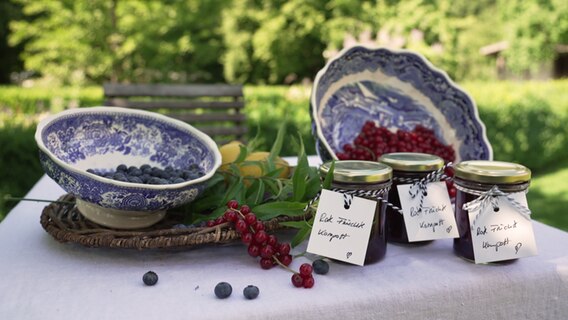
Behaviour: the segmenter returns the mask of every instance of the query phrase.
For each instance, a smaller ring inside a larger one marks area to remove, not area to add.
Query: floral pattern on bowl
[[[323,161],[337,159],[335,154],[342,151],[343,145],[352,143],[367,120],[375,121],[378,125],[394,131],[398,129],[409,131],[419,124],[434,131],[440,141],[453,147],[456,152],[456,161],[480,159],[492,159],[492,148],[486,136],[485,127],[479,118],[478,112],[472,98],[451,81],[445,73],[435,68],[421,55],[407,51],[393,51],[386,49],[374,49],[359,46],[343,50],[335,59],[328,62],[324,68],[318,72],[312,90],[310,101],[310,113],[312,120],[312,130],[316,138],[316,150]]]
[[[40,150],[40,160],[46,173],[66,191],[74,195],[81,200],[100,207],[133,212],[151,212],[169,209],[193,201],[204,188],[206,182],[221,164],[221,157],[214,140],[188,124],[156,113],[115,107],[93,107],[67,110],[43,120],[38,126],[35,137]],[[205,171],[205,175],[197,179],[171,185],[149,185],[116,181],[89,173],[86,169],[96,169],[103,172],[114,170],[118,165],[123,163],[129,166],[140,166],[144,164],[160,167],[172,166],[176,169],[182,169],[196,163]]]

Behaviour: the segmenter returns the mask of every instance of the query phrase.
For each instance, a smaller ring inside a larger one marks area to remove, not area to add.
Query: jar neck
[[[454,182],[456,185],[466,189],[471,189],[475,191],[479,191],[483,192],[487,191],[496,186],[503,192],[508,193],[513,193],[525,191],[527,190],[530,184],[530,181],[520,183],[512,184],[504,184],[486,183],[482,183],[474,181],[461,179],[457,177],[454,177]]]
[[[380,182],[376,183],[349,183],[333,181],[331,185],[332,188],[335,188],[345,190],[379,190],[388,188],[392,185],[392,181],[390,180]]]
[[[420,180],[428,175],[435,171],[422,171],[418,172],[414,171],[405,171],[393,170],[393,182],[400,184],[410,183],[419,181]],[[408,181],[412,179],[412,182]]]

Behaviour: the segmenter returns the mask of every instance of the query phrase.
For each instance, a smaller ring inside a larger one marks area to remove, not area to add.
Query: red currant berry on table
[[[313,268],[310,264],[306,263],[305,263],[301,265],[299,270],[302,277],[307,277],[312,275]]]
[[[304,280],[300,274],[296,273],[294,273],[291,279],[292,283],[295,287],[303,287],[303,282]]]
[[[282,255],[278,258],[281,263],[286,266],[289,266],[291,263],[293,259],[291,255],[287,254],[289,255]]]
[[[312,288],[314,286],[315,282],[314,278],[311,275],[308,277],[303,278],[303,283],[302,283],[304,288]]]
[[[264,246],[263,246],[260,251],[260,256],[263,258],[271,258],[275,253],[275,252],[272,246],[268,245]]]
[[[256,258],[257,257],[260,255],[260,247],[256,245],[252,244],[250,246],[249,244],[248,251],[249,255]]]
[[[278,253],[282,256],[284,256],[289,255],[291,249],[290,244],[286,243],[281,243],[278,247]]]
[[[261,268],[264,269],[270,269],[274,266],[273,262],[271,258],[262,258],[260,261]]]

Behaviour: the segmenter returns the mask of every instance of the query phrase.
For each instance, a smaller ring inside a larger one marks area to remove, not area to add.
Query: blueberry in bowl
[[[169,209],[193,201],[204,188],[207,180],[211,178],[221,163],[221,156],[215,143],[210,137],[187,123],[153,112],[115,107],[92,107],[66,110],[42,120],[37,127],[35,139],[39,149],[40,161],[45,172],[67,192],[75,196],[78,209],[87,219],[104,226],[120,229],[136,229],[150,226],[161,220]]]

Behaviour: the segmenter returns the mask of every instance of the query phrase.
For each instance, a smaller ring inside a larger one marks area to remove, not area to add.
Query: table
[[[256,261],[246,254],[246,248],[240,244],[191,250],[163,251],[140,251],[120,249],[88,248],[73,244],[61,244],[52,239],[39,225],[39,216],[46,203],[20,202],[0,225],[0,319],[288,319],[514,319],[567,319],[568,314],[568,234],[535,221],[534,227],[539,254],[505,266],[477,265],[465,261],[452,254],[452,240],[440,240],[423,247],[405,247],[389,245],[385,259],[377,264],[364,267],[333,263],[329,275],[316,276],[316,286],[310,290],[291,287],[290,273],[281,268],[262,270]],[[25,197],[43,199],[55,199],[64,193],[50,178],[43,176]],[[233,285],[233,295],[225,300],[216,299],[212,289],[219,281],[227,281]],[[156,271],[161,279],[155,287],[142,285],[141,276],[148,270]],[[256,300],[245,300],[241,291],[249,284],[257,285],[262,293]],[[291,266],[296,269],[307,259],[298,257]]]

